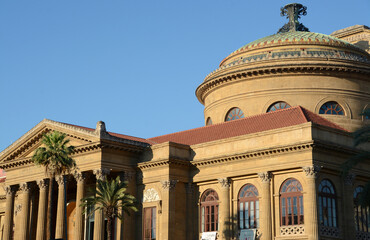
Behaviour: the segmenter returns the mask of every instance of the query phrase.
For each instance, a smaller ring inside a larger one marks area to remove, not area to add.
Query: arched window
[[[281,101],[279,102],[277,102],[273,104],[268,108],[267,112],[270,112],[283,109],[289,108],[291,107],[288,103]]]
[[[328,180],[322,180],[319,186],[319,201],[318,206],[319,204],[319,216],[321,226],[337,227],[337,222],[336,201],[336,196],[334,188],[332,183]]]
[[[206,122],[206,126],[214,124],[212,122],[212,119],[209,117],[208,117]]]
[[[293,178],[289,178],[282,185],[280,192],[280,201],[281,223],[282,226],[303,224],[304,222],[303,200],[303,196],[302,191],[303,191],[302,186],[299,181]]]
[[[244,118],[244,114],[242,110],[238,108],[234,108],[230,109],[226,116],[225,121],[237,120],[238,119]]]
[[[334,101],[329,101],[331,102],[326,102],[326,103],[322,105],[319,111],[319,114],[339,115],[344,115],[344,111],[342,107],[338,103]]]
[[[258,191],[254,185],[248,184],[244,186],[241,189],[238,197],[239,219],[239,229],[259,228],[259,208]]]
[[[203,194],[201,198],[201,231],[203,232],[218,231],[218,206],[219,208],[218,201],[219,199],[217,193],[212,189],[207,189]]]
[[[368,232],[370,232],[370,212],[369,207],[366,208],[359,205],[359,199],[364,189],[362,186],[357,186],[354,192],[354,206],[355,206],[354,210],[355,222],[355,226],[357,231]]]

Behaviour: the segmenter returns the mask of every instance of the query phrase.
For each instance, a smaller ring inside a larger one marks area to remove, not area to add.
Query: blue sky
[[[292,1],[267,0],[263,1],[245,0],[189,0],[185,1],[169,0],[145,0],[141,1],[111,0],[104,1],[100,0],[1,0],[0,8],[0,152],[24,134],[44,118],[94,128],[97,121],[104,120],[109,131],[147,138],[197,127],[204,126],[203,107],[195,98],[195,90],[207,74],[217,68],[220,61],[230,53],[249,42],[274,33],[287,21],[280,16],[280,7]],[[312,1],[305,0],[299,2],[308,7],[308,14],[300,20],[313,32],[329,34],[336,30],[357,24],[370,25],[370,0],[338,0]]]

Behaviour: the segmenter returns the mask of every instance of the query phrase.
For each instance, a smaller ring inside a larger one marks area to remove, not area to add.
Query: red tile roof
[[[348,132],[347,130],[312,112],[300,106],[290,108],[258,115],[252,116],[237,120],[216,124],[184,131],[151,138],[147,139],[158,144],[169,141],[188,145],[192,145],[207,142],[238,136],[260,132],[275,129],[297,125],[309,122],[312,122],[316,124]]]

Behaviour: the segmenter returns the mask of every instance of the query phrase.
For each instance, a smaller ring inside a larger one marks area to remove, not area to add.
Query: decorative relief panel
[[[356,233],[356,240],[370,240],[370,232],[366,232],[358,231]]]
[[[148,202],[159,201],[160,199],[158,192],[155,189],[151,188],[149,189],[148,189],[144,191],[143,202]]]
[[[280,227],[280,235],[284,236],[291,235],[300,235],[305,233],[304,225],[293,225],[291,226],[284,226]]]
[[[339,228],[333,227],[324,226],[320,226],[320,235],[323,236],[338,238],[340,238],[341,235],[340,232]]]

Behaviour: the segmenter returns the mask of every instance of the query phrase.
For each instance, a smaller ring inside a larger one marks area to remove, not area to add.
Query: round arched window
[[[354,195],[354,206],[355,226],[357,231],[366,232],[370,232],[370,224],[368,224],[370,220],[370,211],[369,207],[363,207],[359,204],[359,200],[361,195],[364,190],[364,187],[360,186],[359,186],[355,188]]]
[[[282,226],[293,225],[304,224],[303,196],[302,192],[303,190],[301,183],[297,179],[292,178],[286,180],[282,185],[280,192],[280,196],[281,224]]]
[[[336,196],[334,188],[332,183],[328,180],[322,180],[319,186],[319,201],[318,205],[319,209],[319,218],[321,226],[337,227]]]
[[[283,109],[289,108],[291,107],[288,103],[281,101],[279,102],[277,102],[273,104],[268,108],[267,112],[270,112]]]
[[[329,101],[331,102],[326,102],[326,103],[322,105],[319,111],[319,114],[339,115],[344,115],[344,111],[341,105],[334,101]]]
[[[212,122],[212,119],[209,117],[208,117],[206,122],[206,126],[214,124]]]
[[[259,207],[258,192],[257,188],[253,185],[249,184],[246,185],[241,188],[238,198],[239,220],[239,229],[259,228]]]
[[[201,198],[201,231],[204,232],[218,231],[218,199],[219,201],[218,194],[212,189],[207,189],[203,194]]]
[[[238,108],[234,108],[230,109],[226,116],[225,121],[237,120],[238,119],[244,118],[244,114],[242,110]]]

